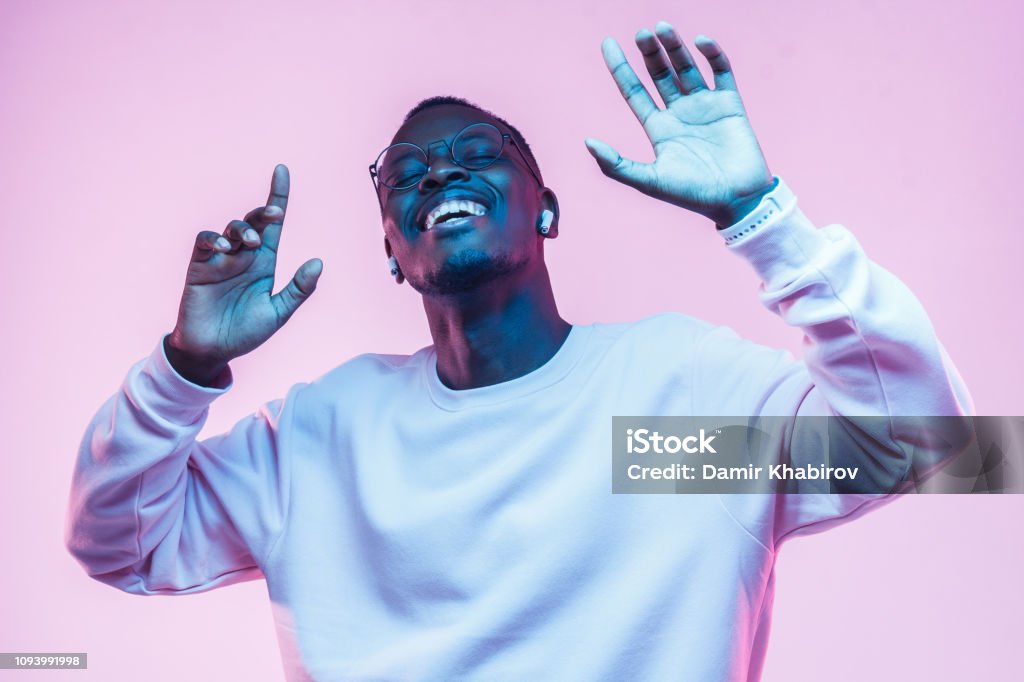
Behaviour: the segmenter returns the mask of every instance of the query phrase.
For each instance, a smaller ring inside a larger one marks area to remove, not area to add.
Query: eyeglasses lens
[[[421,148],[411,143],[398,143],[387,148],[379,155],[376,164],[378,178],[382,184],[392,189],[405,189],[417,184],[427,171],[429,165],[426,156]],[[452,155],[458,165],[471,170],[482,169],[492,164],[500,156],[504,142],[501,132],[491,124],[480,123],[469,126],[461,131],[452,142]]]
[[[376,163],[378,178],[382,184],[393,189],[403,189],[416,184],[426,171],[428,166],[427,159],[422,149],[414,144],[406,143],[397,143],[384,150],[378,158]]]
[[[490,165],[497,159],[501,152],[504,140],[500,131],[492,125],[481,123],[472,125],[464,129],[453,142],[453,156],[458,164],[469,169],[480,169]]]

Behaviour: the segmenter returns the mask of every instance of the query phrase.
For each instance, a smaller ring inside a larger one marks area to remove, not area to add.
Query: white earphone
[[[549,232],[554,219],[554,213],[548,209],[544,209],[541,214],[540,221],[538,228],[538,232],[543,235],[547,235]]]
[[[393,255],[388,258],[388,263],[390,271],[391,277],[397,277],[399,272],[399,268],[397,260]]]

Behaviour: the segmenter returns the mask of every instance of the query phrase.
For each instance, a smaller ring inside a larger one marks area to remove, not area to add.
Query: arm
[[[796,197],[782,180],[763,200],[759,210],[720,233],[731,251],[749,262],[762,280],[759,299],[766,308],[804,333],[804,363],[784,363],[769,374],[801,372],[807,383],[807,393],[797,389],[782,389],[783,376],[767,382],[781,384],[749,405],[751,414],[794,414],[797,406],[802,414],[871,416],[962,415],[974,410],[962,381],[942,347],[921,303],[899,279],[869,259],[851,232],[836,223],[818,230],[799,209]],[[762,354],[748,342],[736,343],[722,327],[713,338],[703,340],[699,357],[717,366],[726,354],[738,361],[730,374],[743,376],[746,357]]]
[[[898,416],[966,414],[972,410],[966,389],[938,341],[922,306],[898,279],[868,260],[852,235],[838,224],[817,230],[800,211],[787,187],[773,180],[743,107],[729,61],[715,41],[699,35],[696,45],[712,67],[715,88],[710,90],[673,27],[660,22],[654,34],[642,29],[635,39],[666,108],[660,110],[635,74],[617,43],[609,37],[602,46],[606,65],[654,147],[656,161],[646,164],[626,159],[605,143],[589,138],[586,144],[605,174],[644,193],[713,219],[730,249],[747,259],[763,279],[761,298],[765,306],[805,333],[806,361],[796,362],[786,354],[745,341],[724,327],[708,332],[694,358],[695,396],[717,396],[716,404],[694,404],[694,414],[803,416],[880,417],[869,429],[858,429],[869,422],[851,420],[846,431],[813,432],[795,421],[792,436],[778,439],[776,459],[795,463],[825,447],[888,482],[906,475],[914,455],[929,460],[931,444],[911,420],[893,419]],[[758,518],[757,503],[739,516],[758,526],[754,534],[771,544],[800,529],[849,516],[885,496],[779,495],[774,514]],[[744,506],[743,496],[729,496],[728,505]],[[963,433],[941,434],[955,442]]]
[[[909,466],[926,471],[959,452],[971,435],[968,420],[919,420],[920,415],[956,417],[975,413],[962,378],[941,345],[920,302],[900,280],[870,260],[848,229],[836,224],[817,229],[800,210],[795,197],[782,182],[750,217],[721,232],[730,250],[749,261],[762,280],[760,299],[765,307],[804,333],[804,359],[798,363],[787,353],[757,345],[722,327],[714,328],[701,340],[694,358],[694,396],[728,395],[728,404],[697,402],[694,414],[835,416],[826,430],[824,420],[798,419],[793,422],[791,437],[772,440],[775,460],[794,464],[823,463],[822,453],[829,452],[829,465],[858,467],[863,495],[786,494],[777,496],[769,513],[745,495],[724,496],[723,503],[759,537],[774,546],[791,536],[825,530],[894,498],[878,493],[910,477]],[[807,482],[796,489],[813,491],[818,482]]]
[[[255,349],[281,328],[315,288],[322,266],[317,258],[306,262],[280,292],[272,294],[278,248],[289,195],[289,176],[286,166],[276,166],[267,203],[230,222],[222,234],[206,230],[197,234],[174,329],[147,358],[133,366],[120,391],[105,403],[86,431],[75,467],[65,529],[65,544],[92,577],[135,594],[188,593],[260,577],[263,564],[282,528],[287,501],[287,468],[280,432],[289,400],[272,402],[225,434],[198,443],[195,439],[206,418],[209,404],[231,386],[230,361]]]
[[[194,593],[261,577],[264,561],[282,528],[287,505],[288,471],[279,436],[286,401],[274,401],[234,426],[229,433],[196,442],[196,437],[207,417],[209,404],[231,387],[230,369],[225,374],[224,387],[203,387],[185,380],[169,365],[162,342],[150,356],[132,366],[120,390],[103,405],[87,428],[75,465],[65,528],[65,545],[91,577],[130,593],[142,595]]]

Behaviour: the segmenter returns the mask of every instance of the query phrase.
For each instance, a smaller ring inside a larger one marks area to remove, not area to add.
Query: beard
[[[493,254],[474,249],[469,249],[453,254],[437,269],[427,273],[422,281],[414,281],[407,278],[411,287],[422,295],[447,295],[460,294],[476,290],[492,281],[521,269],[526,263],[526,259],[516,260],[506,253]]]

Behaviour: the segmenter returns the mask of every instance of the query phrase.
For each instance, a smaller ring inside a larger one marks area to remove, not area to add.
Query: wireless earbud
[[[391,277],[397,277],[399,273],[399,266],[397,260],[393,255],[388,258],[388,263],[390,271]]]
[[[539,233],[546,236],[549,232],[554,219],[554,213],[548,209],[544,209],[541,214],[538,230]]]

